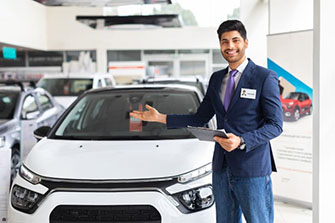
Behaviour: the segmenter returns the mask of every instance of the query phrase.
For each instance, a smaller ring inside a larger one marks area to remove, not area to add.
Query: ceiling
[[[35,1],[48,6],[81,6],[102,7],[106,7],[121,6],[127,5],[148,4],[171,4],[171,0],[33,0]]]

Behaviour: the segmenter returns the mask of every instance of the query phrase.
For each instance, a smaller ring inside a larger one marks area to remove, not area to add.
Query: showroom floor
[[[312,223],[312,211],[311,209],[307,209],[302,207],[286,203],[279,201],[275,201],[275,223],[296,223],[300,222],[307,223]],[[245,223],[245,221],[242,222]]]

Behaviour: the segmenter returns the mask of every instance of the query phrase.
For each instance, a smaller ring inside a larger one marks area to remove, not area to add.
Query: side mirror
[[[51,129],[51,127],[47,126],[42,126],[38,128],[34,131],[34,137],[38,140],[36,141],[40,141],[42,138],[46,137]]]

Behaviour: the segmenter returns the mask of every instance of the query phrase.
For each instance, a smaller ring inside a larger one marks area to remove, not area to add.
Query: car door
[[[53,124],[57,121],[58,115],[58,109],[52,102],[52,101],[48,95],[42,92],[37,92],[36,95],[37,101],[41,110],[42,114],[41,115],[38,119],[37,122],[38,122],[40,126],[53,126]]]
[[[37,104],[36,99],[32,94],[28,94],[23,100],[21,109],[20,113],[21,123],[21,135],[20,139],[21,151],[21,159],[23,160],[29,152],[34,145],[36,144],[36,140],[33,135],[33,131],[38,128],[38,124],[37,120],[41,113]]]
[[[304,114],[305,113],[309,110],[307,109],[309,109],[308,96],[304,94],[301,94],[302,101],[301,102],[303,109],[302,108]]]

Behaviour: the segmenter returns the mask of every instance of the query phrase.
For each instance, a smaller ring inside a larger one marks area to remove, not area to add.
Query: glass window
[[[180,55],[181,54],[208,54],[209,52],[209,50],[205,49],[194,49],[192,50],[180,50],[178,51]]]
[[[141,51],[137,50],[133,50],[115,51],[109,51],[111,50],[107,51],[107,58],[108,62],[115,61],[141,61]]]
[[[180,75],[183,76],[205,76],[206,72],[206,62],[204,61],[181,61],[180,64]]]
[[[150,61],[148,62],[148,66],[147,73],[148,71],[148,76],[173,76],[173,72],[174,66],[173,61]]]
[[[29,66],[62,66],[63,60],[63,51],[30,51],[29,50],[28,55]]]
[[[38,84],[38,86],[47,90],[48,92],[54,96],[77,96],[84,92],[85,91],[91,89],[93,86],[93,79],[88,79],[82,78],[78,79],[56,78],[49,78],[51,79],[44,78],[46,79],[41,79],[41,80]]]
[[[194,138],[185,128],[181,129],[167,129],[165,124],[150,122],[145,122],[129,117],[129,112],[133,110],[143,110],[146,103],[153,106],[162,113],[185,114],[195,114],[199,105],[199,101],[195,93],[187,91],[165,91],[161,89],[153,90],[141,90],[137,89],[132,91],[126,90],[122,91],[109,91],[90,93],[79,101],[65,118],[57,129],[55,134],[55,138],[86,139],[88,140],[93,139],[125,140],[158,139]]]
[[[0,51],[0,67],[24,67],[25,65],[25,60],[26,56],[24,51],[17,51],[16,54],[16,59],[4,59],[2,55],[4,54],[2,53],[4,52]]]
[[[154,54],[175,54],[175,50],[144,50],[144,54],[149,54],[147,55]]]
[[[213,73],[220,70],[227,68],[225,67],[216,67],[216,66],[212,68],[212,73]]]
[[[15,111],[17,101],[19,93],[0,92],[0,119],[13,119]]]
[[[43,94],[38,94],[38,100],[41,106],[43,111],[45,111],[53,107],[53,105],[50,99],[47,95]]]
[[[78,61],[79,59],[80,53],[84,51],[66,51],[66,60],[67,62],[74,61]],[[83,52],[88,52],[90,53],[90,57],[92,61],[92,62],[96,62],[96,51],[92,50],[90,51],[85,51]]]
[[[24,100],[24,101],[22,109],[22,118],[25,119],[29,119],[29,114],[36,113],[34,114],[38,114],[39,113],[37,105],[35,99],[32,95],[28,95]]]
[[[213,50],[212,54],[213,60],[213,64],[227,64],[227,63],[223,57],[220,50],[215,50],[217,49]]]

